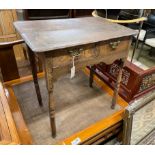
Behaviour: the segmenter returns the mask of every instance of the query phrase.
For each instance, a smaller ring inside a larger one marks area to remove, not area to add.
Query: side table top
[[[50,20],[46,20],[24,21],[18,21],[14,22],[14,26],[31,49],[34,52],[43,52],[66,48],[71,47],[88,44],[92,43],[96,43],[102,41],[129,36],[137,34],[137,31],[131,29],[121,25],[109,22],[103,18],[99,17],[84,17],[82,18],[58,19]]]

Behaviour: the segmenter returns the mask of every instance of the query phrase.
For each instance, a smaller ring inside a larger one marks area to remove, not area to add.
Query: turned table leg
[[[122,73],[124,64],[124,61],[126,60],[120,59],[119,65],[120,69],[119,70],[119,75],[118,73],[116,84],[114,90],[114,94],[113,95],[111,108],[114,109],[117,102],[118,96],[118,94],[119,90],[122,77]]]
[[[88,86],[93,87],[94,77],[94,66],[91,66],[90,69],[89,84],[90,85]]]
[[[50,123],[52,131],[52,136],[53,138],[56,137],[56,130],[55,115],[55,103],[53,93],[53,71],[52,66],[53,68],[52,64],[53,66],[52,62],[52,58],[50,57],[45,57],[44,61],[45,71],[46,81],[47,87],[49,98],[49,109]]]
[[[32,70],[33,79],[34,83],[37,96],[38,100],[40,106],[43,106],[42,101],[42,99],[39,86],[38,81],[37,72],[37,68],[35,59],[35,55],[34,54],[32,50],[31,52],[31,50],[28,46],[27,50],[28,48],[28,53],[31,66]]]

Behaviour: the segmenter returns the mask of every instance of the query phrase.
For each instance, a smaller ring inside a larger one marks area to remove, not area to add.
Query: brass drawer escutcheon
[[[110,44],[110,46],[113,50],[117,48],[120,43],[120,41],[116,41],[114,42],[110,42],[109,46]]]
[[[80,54],[84,49],[83,48],[79,48],[79,49],[70,50],[69,52],[71,56],[78,56],[76,57],[80,56]]]

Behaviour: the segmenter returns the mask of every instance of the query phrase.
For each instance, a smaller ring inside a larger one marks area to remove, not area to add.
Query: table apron
[[[77,71],[83,68],[84,67],[91,65],[97,64],[101,62],[103,62],[107,64],[110,64],[114,62],[115,60],[119,59],[123,58],[121,59],[126,59],[128,52],[128,50],[122,52],[118,52],[117,54],[111,54],[107,56],[101,57],[96,57],[95,59],[91,58],[90,60],[90,58],[86,59],[83,61],[81,61],[75,62],[75,66],[76,70]],[[61,66],[54,67],[53,68],[54,64],[51,64],[51,67],[53,71],[52,72],[52,76],[54,81],[55,81],[60,77],[71,72],[72,63],[69,64],[68,64]],[[44,57],[43,62],[44,64],[47,59],[48,58]],[[51,57],[47,57],[50,58],[53,63],[52,59],[52,55]]]

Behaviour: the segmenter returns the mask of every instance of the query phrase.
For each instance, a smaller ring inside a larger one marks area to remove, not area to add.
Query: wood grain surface
[[[15,27],[21,35],[32,51],[37,52],[42,52],[71,47],[88,44],[95,43],[102,41],[106,41],[112,39],[119,38],[127,36],[135,35],[137,32],[134,30],[125,27],[121,25],[116,24],[109,22],[104,19],[100,17],[94,18],[96,17],[84,17],[86,18],[65,19],[47,20],[25,21],[20,21],[14,22]]]

